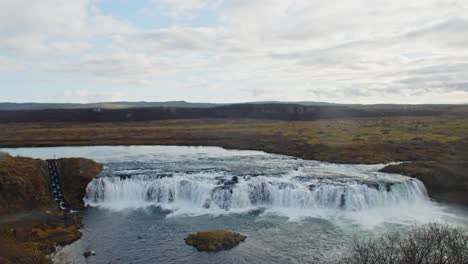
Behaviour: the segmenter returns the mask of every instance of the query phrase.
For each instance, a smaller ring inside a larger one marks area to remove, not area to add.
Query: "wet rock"
[[[379,182],[373,181],[364,181],[361,183],[367,186],[367,187],[372,188],[378,190],[380,190],[381,186]]]
[[[129,179],[134,175],[130,174],[119,174],[118,176],[120,180],[125,180]]]
[[[269,201],[271,201],[271,194],[269,190],[268,185],[264,182],[260,183],[262,184],[257,185],[253,185],[249,188],[251,188],[249,192],[249,198],[253,205],[254,204],[265,203]]]
[[[161,174],[157,174],[156,177],[157,179],[168,178],[172,178],[173,176],[173,174],[171,173],[159,173]]]
[[[204,209],[209,209],[210,208],[211,200],[212,199],[206,199],[202,206]]]
[[[227,210],[231,207],[232,198],[232,194],[233,192],[232,187],[228,186],[219,186],[214,188],[211,192],[211,200],[214,201],[219,208]]]
[[[91,256],[94,256],[96,254],[95,251],[87,250],[83,253],[83,255],[86,259],[87,258]]]
[[[290,183],[289,183],[282,182],[278,184],[278,188],[281,190],[289,188],[292,189],[294,189],[294,185]]]
[[[220,180],[219,178],[217,184],[219,185],[223,185],[229,187],[234,187],[238,182],[238,177],[236,176],[232,176],[234,177],[230,180],[221,178]]]
[[[186,244],[195,247],[197,250],[202,251],[216,252],[217,251],[229,249],[234,247],[247,238],[247,237],[238,233],[228,231],[224,230],[214,230],[212,231],[199,232],[194,234],[189,234],[187,238],[184,239]]]
[[[64,158],[62,159],[57,159],[56,162],[58,175],[60,176],[61,189],[64,195],[64,199],[67,203],[70,209],[78,210],[84,208],[83,198],[86,194],[86,188],[90,181],[94,179],[103,169],[102,165],[91,160],[82,158]]]

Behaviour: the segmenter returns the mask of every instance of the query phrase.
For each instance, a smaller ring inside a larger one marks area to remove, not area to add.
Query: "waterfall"
[[[149,175],[138,175],[131,177],[103,177],[95,179],[88,185],[84,203],[90,206],[115,207],[134,207],[157,206],[165,208],[191,208],[228,211],[238,209],[244,209],[248,210],[260,208],[312,210],[321,209],[328,209],[353,212],[382,207],[396,206],[427,201],[427,195],[425,187],[419,180],[406,178],[395,181],[353,179],[306,177],[280,177],[274,176],[236,177],[225,175],[204,173],[200,174],[178,174],[167,177],[156,177]]]

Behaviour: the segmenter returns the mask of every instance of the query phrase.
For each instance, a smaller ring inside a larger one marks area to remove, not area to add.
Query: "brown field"
[[[398,172],[419,178],[426,184],[432,197],[443,200],[468,204],[468,119],[465,115],[459,116],[444,115],[432,117],[403,117],[336,119],[309,121],[254,120],[242,119],[202,119],[123,123],[22,123],[0,124],[0,147],[111,145],[191,145],[220,146],[225,148],[258,150],[316,160],[343,163],[383,163],[395,161],[414,161],[409,165],[392,166],[391,172]]]
[[[442,117],[399,117],[377,118],[336,119],[310,121],[292,121],[229,119],[202,119],[125,123],[22,123],[0,124],[0,147],[76,146],[95,145],[199,145],[218,146],[235,149],[263,150],[269,152],[331,162],[352,163],[381,163],[395,161],[414,161],[410,163],[388,166],[384,170],[388,172],[400,173],[418,178],[424,182],[431,196],[438,200],[468,204],[468,117],[444,116]],[[36,225],[37,219],[33,219],[36,227],[31,227],[31,223],[16,227],[15,236],[26,234],[24,238],[12,237],[11,228],[6,228],[5,223],[0,226],[0,243],[8,243],[12,247],[6,252],[0,252],[0,261],[12,260],[8,263],[26,263],[36,258],[35,263],[48,263],[43,257],[43,252],[50,252],[51,243],[71,241],[79,237],[76,225],[80,220],[72,221],[72,225]],[[47,223],[56,221],[63,222],[58,215],[45,216],[42,212],[38,217]],[[70,192],[76,200],[81,196],[80,191]],[[19,251],[27,257],[27,261],[18,260]],[[18,170],[24,167],[13,166],[12,170]],[[48,199],[37,206],[47,205]],[[15,161],[7,157],[3,163],[10,161]],[[21,173],[19,174],[36,175],[37,173]],[[37,243],[37,241],[47,241],[47,243]],[[31,239],[30,234],[37,235]]]
[[[468,151],[468,118],[426,117],[396,117],[388,118],[334,119],[329,120],[307,121],[241,120],[214,119],[208,120],[179,120],[133,123],[102,123],[88,124],[54,123],[0,124],[0,147],[62,146],[95,145],[157,145],[209,145],[240,149],[254,149],[325,161],[355,163],[375,163],[397,161],[466,160]]]

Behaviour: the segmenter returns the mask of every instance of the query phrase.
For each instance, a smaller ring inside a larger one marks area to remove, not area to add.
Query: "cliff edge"
[[[53,199],[50,189],[50,180],[47,162],[43,160],[20,157],[13,157],[4,153],[0,158],[0,246],[0,263],[51,263],[46,255],[54,252],[57,246],[62,246],[70,243],[82,237],[79,231],[81,224],[80,215],[66,213],[61,210]],[[101,172],[103,166],[89,159],[77,158],[61,159],[56,161],[63,192],[66,200],[72,209],[80,209],[84,207],[82,199],[85,193],[85,189],[88,183]]]
[[[380,170],[383,172],[392,173],[396,173],[416,178],[423,182],[427,189],[430,197],[439,201],[459,203],[466,205],[468,205],[468,172],[466,169],[468,166],[468,162],[464,161],[428,161],[424,162],[415,162],[403,163],[395,165],[390,165]]]

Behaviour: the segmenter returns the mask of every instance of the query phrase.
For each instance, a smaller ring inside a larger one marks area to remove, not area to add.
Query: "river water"
[[[404,230],[415,225],[436,222],[468,227],[468,210],[464,207],[430,201],[423,183],[405,176],[377,172],[385,165],[346,165],[303,160],[291,157],[255,151],[228,150],[215,147],[148,146],[106,146],[102,147],[70,147],[3,149],[11,154],[41,158],[66,157],[88,157],[104,164],[104,171],[88,185],[84,201],[88,206],[83,212],[83,235],[82,239],[63,249],[61,254],[77,263],[333,263],[345,253],[353,239],[376,236],[391,230]],[[247,240],[231,250],[217,253],[203,253],[185,245],[183,239],[189,233],[213,229],[226,229],[239,232],[248,236]],[[97,254],[85,261],[81,255],[87,249],[95,250]]]

